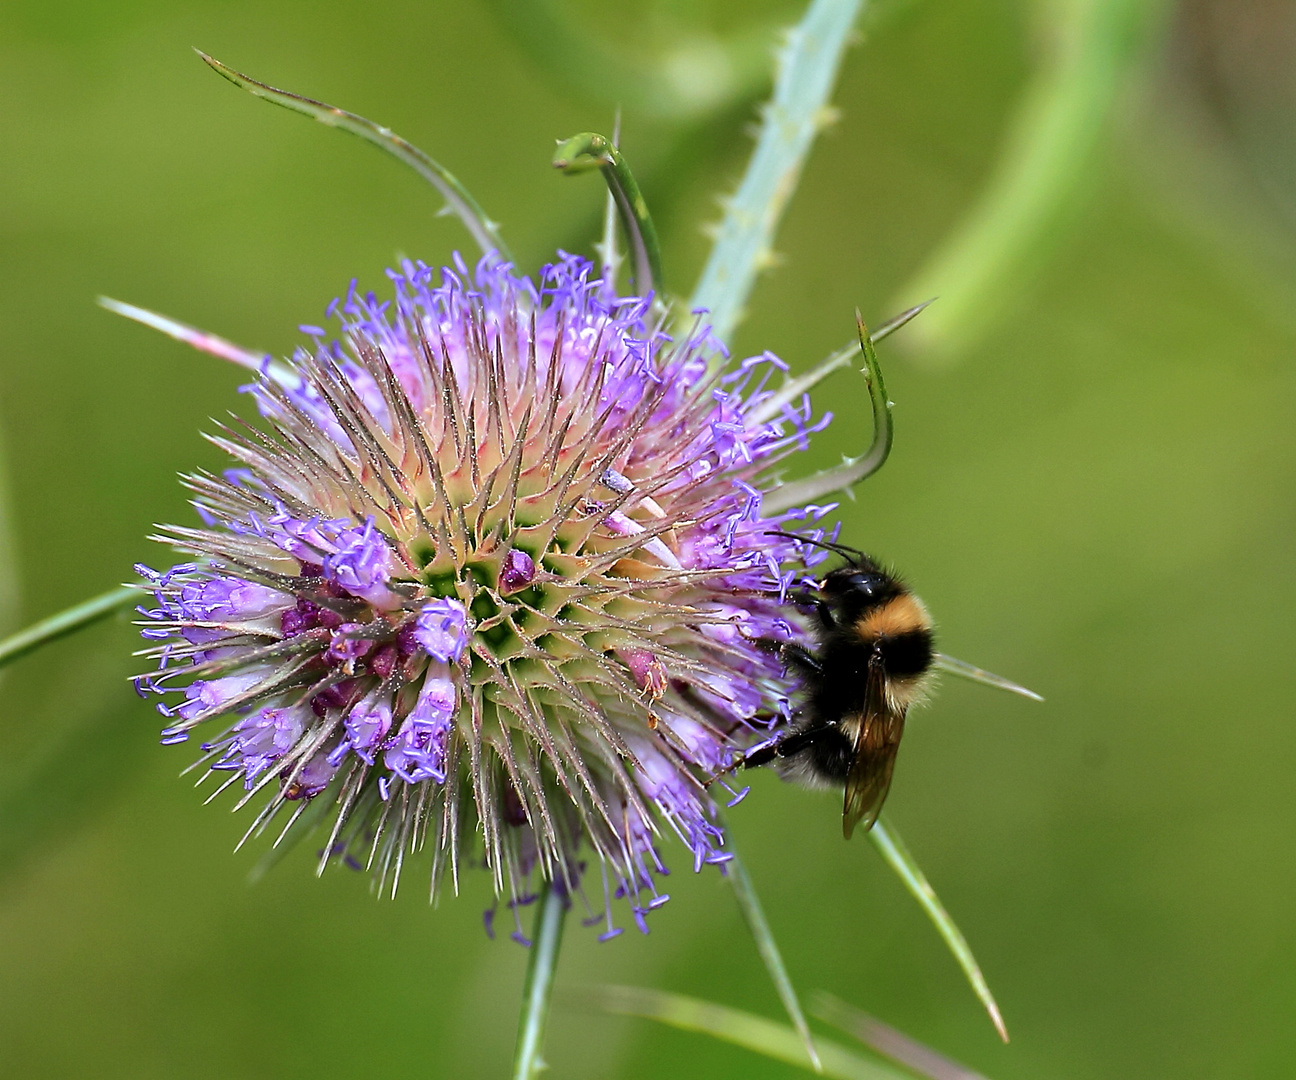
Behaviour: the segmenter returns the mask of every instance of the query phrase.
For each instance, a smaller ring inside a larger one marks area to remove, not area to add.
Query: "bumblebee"
[[[874,825],[888,793],[908,708],[924,698],[935,670],[1042,702],[1042,696],[1001,676],[935,651],[931,620],[924,605],[899,578],[864,553],[841,544],[789,533],[771,533],[829,550],[847,560],[809,588],[789,596],[791,602],[814,613],[818,646],[812,649],[793,641],[768,641],[764,644],[800,675],[804,702],[787,731],[749,751],[738,764],[748,768],[772,764],[787,778],[815,787],[844,786],[843,833],[848,840],[861,821],[866,831]]]
[[[747,753],[743,763],[747,768],[775,763],[783,776],[815,786],[844,786],[843,833],[848,839],[858,825],[871,829],[887,796],[908,709],[923,696],[936,660],[931,620],[924,605],[898,578],[862,552],[835,543],[782,534],[832,551],[848,560],[810,588],[792,597],[792,602],[811,609],[816,620],[817,648],[811,649],[795,642],[770,643],[787,665],[801,676],[805,704],[786,734]]]

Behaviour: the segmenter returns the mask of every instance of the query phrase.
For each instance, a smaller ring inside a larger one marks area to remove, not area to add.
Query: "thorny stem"
[[[593,132],[584,132],[560,143],[553,160],[554,167],[568,174],[576,174],[596,167],[600,170],[613,197],[629,242],[634,261],[634,287],[639,296],[661,289],[662,273],[658,237],[645,201],[626,160],[612,140]]]
[[[123,586],[115,588],[65,610],[5,639],[0,642],[0,667],[5,665],[57,639],[82,629],[124,607],[139,597],[139,590]]]
[[[542,890],[537,905],[532,942],[524,987],[514,1063],[513,1080],[536,1080],[547,1066],[543,1059],[544,1040],[568,900],[551,885]]]
[[[745,174],[720,223],[716,240],[691,299],[688,309],[707,308],[715,337],[728,343],[740,319],[757,274],[770,260],[774,233],[814,139],[832,115],[827,105],[845,49],[864,0],[813,0],[799,24],[789,32],[787,44],[779,55],[779,70],[772,99],[763,111],[760,134]]]

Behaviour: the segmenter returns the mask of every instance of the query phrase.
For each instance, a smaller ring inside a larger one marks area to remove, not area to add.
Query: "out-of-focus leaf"
[[[1059,0],[1040,5],[1042,60],[1013,117],[998,160],[980,196],[916,275],[901,289],[899,296],[938,295],[941,302],[907,342],[927,363],[955,360],[996,324],[1032,268],[1064,237],[1095,177],[1101,148],[1130,77],[1168,4],[1160,0]]]
[[[7,467],[3,437],[0,431],[0,633],[7,633],[17,620],[19,604],[19,586],[16,548],[14,540]]]
[[[706,1034],[770,1058],[811,1071],[813,1067],[799,1034],[790,1027],[728,1006],[654,989],[622,986],[600,986],[581,993],[584,1004],[610,1013],[654,1020],[681,1029]],[[909,1076],[882,1062],[870,1060],[836,1043],[818,1039],[817,1044],[822,1065],[821,1074],[839,1080],[910,1080]]]
[[[881,1021],[827,993],[820,992],[815,995],[812,1007],[815,1015],[853,1036],[875,1051],[903,1065],[929,1080],[987,1080],[984,1076],[948,1058]]]
[[[145,756],[140,752],[149,742],[133,737],[125,727],[132,713],[138,720],[138,700],[125,681],[118,634],[108,631],[112,646],[105,640],[90,640],[90,648],[70,652],[40,709],[49,732],[42,741],[5,769],[0,785],[0,884],[10,877],[45,842],[58,835],[90,811],[100,801],[129,780]]]
[[[728,838],[728,848],[733,857],[725,867],[743,916],[756,944],[758,951],[792,1023],[801,1039],[807,1055],[815,1071],[822,1072],[822,1065],[803,1011],[753,884],[740,857],[735,851],[731,833]]]
[[[767,83],[769,54],[775,35],[775,27],[763,25],[721,38],[681,24],[668,49],[649,55],[630,55],[597,39],[581,21],[568,17],[563,6],[549,0],[491,0],[501,27],[536,62],[580,92],[639,113],[671,120],[698,120],[753,96]]]

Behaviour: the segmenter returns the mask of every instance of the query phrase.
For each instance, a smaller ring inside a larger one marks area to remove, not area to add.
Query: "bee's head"
[[[895,594],[899,588],[895,579],[867,559],[846,564],[832,571],[821,581],[820,590],[829,599],[853,598],[866,604],[879,602]]]

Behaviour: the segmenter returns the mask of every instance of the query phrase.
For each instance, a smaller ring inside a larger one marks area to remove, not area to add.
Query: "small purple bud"
[[[351,664],[371,651],[376,643],[371,639],[353,636],[358,631],[364,631],[366,628],[364,624],[347,623],[340,626],[334,633],[327,650],[327,658],[335,663]]]
[[[280,619],[281,631],[285,637],[294,637],[310,627],[310,618],[302,611],[300,605],[283,612]]]
[[[663,696],[668,685],[668,676],[665,668],[655,655],[645,650],[629,649],[618,651],[618,655],[631,671],[637,685],[648,698],[655,701]]]
[[[336,629],[343,625],[343,617],[336,612],[329,608],[315,605],[311,606],[315,608],[315,620],[318,625],[328,629]]]
[[[499,592],[506,595],[525,588],[531,584],[535,577],[535,563],[531,556],[524,551],[514,548],[505,555],[498,580]]]
[[[389,643],[379,647],[370,660],[368,666],[371,673],[381,679],[387,679],[394,671],[399,654],[396,646]]]
[[[419,651],[419,647],[416,636],[416,626],[412,623],[406,623],[397,634],[396,643],[401,658],[406,659]]]

